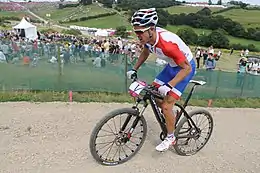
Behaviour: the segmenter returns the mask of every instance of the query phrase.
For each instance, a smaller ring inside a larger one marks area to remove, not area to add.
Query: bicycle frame
[[[158,97],[150,93],[146,92],[142,99],[138,97],[136,103],[136,105],[132,107],[134,109],[138,111],[138,115],[134,121],[128,133],[128,138],[130,138],[133,131],[138,123],[139,120],[143,114],[148,105],[148,101],[150,102],[152,109],[157,120],[163,133],[164,137],[167,136],[167,130],[164,116],[161,114],[159,108],[156,103],[156,98],[159,99],[163,99],[162,97]],[[198,132],[199,130],[197,126],[196,126],[194,122],[189,115],[185,109],[193,93],[196,86],[196,84],[194,84],[183,105],[181,105],[177,103],[175,103],[175,106],[179,107],[181,110],[180,112],[177,112],[175,123],[175,128],[181,116],[184,112],[184,116],[189,120],[188,122],[191,128],[192,125]],[[126,120],[121,128],[121,131],[124,131],[128,123],[133,115],[130,115],[130,113],[126,119]],[[137,107],[140,102],[144,101],[143,102],[143,107],[140,112],[139,107]],[[177,140],[179,138],[192,138],[192,136],[184,136],[180,137],[176,136]]]

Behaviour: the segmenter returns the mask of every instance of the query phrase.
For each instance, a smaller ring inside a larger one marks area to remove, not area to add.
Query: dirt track
[[[128,104],[103,104],[93,103],[89,104],[45,103],[0,103],[0,172],[21,173],[19,172],[30,173],[81,173],[85,172],[92,173],[105,173],[109,172],[118,173],[126,172],[136,173],[140,172],[159,173],[164,172],[177,173],[240,173],[251,172],[260,173],[260,112],[256,109],[209,109],[213,115],[215,124],[212,137],[206,147],[197,154],[193,156],[182,157],[177,155],[171,151],[164,153],[157,153],[154,148],[159,141],[159,128],[152,114],[151,109],[145,114],[148,126],[148,135],[144,145],[136,156],[126,163],[115,167],[107,167],[99,165],[95,162],[90,154],[88,146],[90,134],[97,121],[107,112],[115,108],[124,107],[128,107]]]

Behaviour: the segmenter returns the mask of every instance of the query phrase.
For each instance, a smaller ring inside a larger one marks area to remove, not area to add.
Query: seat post
[[[196,86],[196,85],[195,83],[191,90],[186,99],[183,105],[184,109],[186,107],[191,97]]]

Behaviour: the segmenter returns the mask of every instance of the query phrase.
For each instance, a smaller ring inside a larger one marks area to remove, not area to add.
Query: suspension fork
[[[148,104],[144,99],[144,103],[143,107],[139,113],[136,117],[132,124],[132,125],[127,135],[128,139],[130,139],[132,134],[140,119],[143,115],[144,112],[148,105]]]
[[[143,107],[139,113],[139,111],[137,107],[137,105],[142,101],[139,97],[135,106],[133,106],[133,109],[137,109],[138,110],[138,114],[137,114],[135,119],[132,124],[129,131],[127,133],[128,138],[130,139],[131,136],[141,117],[142,115],[143,117],[143,114],[148,105],[148,104],[145,100],[143,106]],[[120,132],[124,132],[125,129],[130,120],[134,115],[129,114],[126,119],[120,131]]]

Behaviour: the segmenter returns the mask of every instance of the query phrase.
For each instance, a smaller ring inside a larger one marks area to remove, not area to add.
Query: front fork
[[[138,114],[137,114],[135,119],[132,124],[128,132],[124,132],[127,133],[127,138],[130,139],[132,134],[140,119],[148,105],[148,104],[146,101],[144,104],[140,112],[138,106],[139,104],[142,100],[138,98],[135,105],[132,108],[136,110],[137,110]],[[125,129],[130,121],[133,115],[129,114],[127,117],[120,130],[121,133],[125,131]]]

